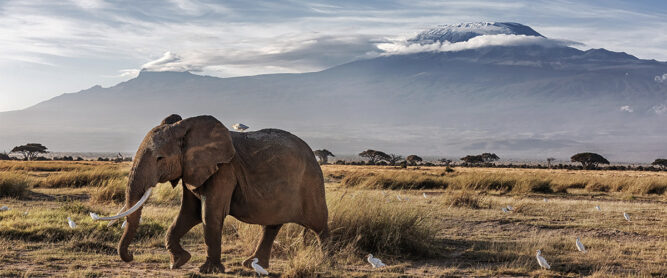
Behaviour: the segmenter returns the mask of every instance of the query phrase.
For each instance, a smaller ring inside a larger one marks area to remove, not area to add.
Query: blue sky
[[[423,30],[441,24],[484,21],[510,21],[526,24],[547,37],[579,42],[578,49],[601,48],[626,52],[645,59],[667,60],[667,1],[437,1],[424,0],[398,1],[299,1],[289,0],[267,1],[108,1],[101,0],[39,1],[22,1],[0,0],[0,111],[21,109],[63,93],[74,92],[97,85],[110,86],[135,76],[142,67],[163,70],[186,70],[222,77],[281,72],[299,72],[312,71],[379,54],[379,43],[408,38]]]

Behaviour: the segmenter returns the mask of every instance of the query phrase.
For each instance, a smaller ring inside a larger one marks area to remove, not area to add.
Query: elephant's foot
[[[211,273],[223,273],[225,272],[224,267],[220,262],[215,263],[207,260],[199,269],[200,273],[210,274]]]
[[[191,257],[190,253],[184,250],[182,252],[174,253],[175,252],[170,252],[171,260],[170,268],[172,269],[176,269],[188,262]]]
[[[264,268],[267,269],[269,268],[269,261],[268,259],[264,259],[256,256],[252,256],[243,261],[242,265],[247,268],[250,269],[252,269],[251,263],[254,258],[258,258],[258,264]]]

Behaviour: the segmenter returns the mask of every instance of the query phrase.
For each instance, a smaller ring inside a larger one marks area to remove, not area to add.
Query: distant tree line
[[[0,153],[0,160],[13,160],[36,161],[84,161],[85,159],[79,156],[75,158],[72,156],[63,156],[61,157],[57,156],[50,158],[39,155],[48,153],[48,148],[40,143],[27,143],[27,144],[14,147],[9,153],[6,152]],[[115,162],[132,161],[132,157],[123,157],[120,153],[114,158],[98,157],[96,161],[111,161]],[[13,157],[9,155],[13,153],[19,155],[19,157]]]
[[[596,153],[586,152],[574,154],[570,159],[570,162],[581,164],[555,164],[556,159],[552,157],[547,157],[545,165],[539,164],[498,163],[500,157],[494,153],[485,153],[473,155],[467,155],[461,158],[459,164],[447,158],[438,159],[434,161],[425,161],[418,155],[409,155],[404,158],[402,155],[390,153],[372,149],[368,149],[358,154],[364,160],[358,161],[335,160],[332,164],[343,165],[361,165],[398,166],[402,167],[413,166],[446,166],[506,168],[559,169],[582,170],[625,170],[656,171],[667,170],[667,159],[656,159],[651,166],[634,166],[614,165],[603,167],[599,165],[609,165],[610,163],[607,159]],[[313,151],[321,164],[328,164],[328,157],[335,157],[330,151],[324,149]]]

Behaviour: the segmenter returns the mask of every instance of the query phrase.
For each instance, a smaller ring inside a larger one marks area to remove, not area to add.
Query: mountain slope
[[[494,46],[448,52],[431,52],[386,56],[349,63],[318,72],[297,74],[279,74],[229,78],[218,78],[178,72],[141,72],[138,77],[109,88],[95,87],[75,93],[62,95],[24,110],[0,113],[0,150],[27,142],[41,142],[54,150],[71,151],[134,151],[145,133],[167,115],[178,112],[184,117],[205,114],[214,115],[229,127],[237,121],[249,125],[252,130],[268,127],[285,129],[302,137],[314,148],[326,148],[338,154],[357,153],[366,148],[378,148],[389,152],[455,156],[476,152],[491,151],[507,158],[542,159],[550,155],[565,159],[577,151],[597,151],[614,161],[645,161],[667,155],[664,142],[667,137],[667,82],[660,82],[654,77],[667,73],[667,63],[638,59],[631,55],[599,49],[583,51],[563,46],[522,45],[518,46]]]

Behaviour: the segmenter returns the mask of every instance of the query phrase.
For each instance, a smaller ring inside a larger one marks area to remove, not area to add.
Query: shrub
[[[33,183],[29,177],[17,173],[3,172],[0,176],[0,197],[12,197],[19,198],[24,196],[28,191],[28,189],[31,185]]]
[[[325,258],[320,249],[313,246],[307,246],[296,251],[296,253],[289,257],[286,270],[282,274],[283,277],[318,277],[317,272],[326,265],[324,263]]]
[[[112,178],[103,182],[91,195],[91,200],[95,203],[104,203],[111,202],[120,203],[124,202],[126,185],[127,185],[127,178]]]
[[[431,256],[438,255],[440,251],[437,247],[435,235],[439,229],[431,217],[429,212],[419,207],[407,207],[400,203],[386,203],[385,199],[380,197],[363,196],[364,201],[359,202],[360,195],[355,198],[339,198],[335,200],[329,199],[330,222],[329,226],[333,244],[336,244],[336,249],[343,249],[350,246],[355,250],[364,254],[370,253],[377,254],[388,254],[398,256]]]

